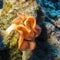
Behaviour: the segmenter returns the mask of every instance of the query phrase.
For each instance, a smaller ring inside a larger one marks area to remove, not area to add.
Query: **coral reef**
[[[16,31],[13,31],[9,35],[5,34],[6,32],[2,32],[2,31],[5,31],[11,25],[12,20],[17,17],[17,10],[19,14],[19,12],[23,12],[25,13],[32,16],[36,16],[35,11],[36,11],[36,9],[38,9],[37,3],[36,3],[36,0],[33,1],[32,0],[31,1],[30,0],[26,2],[26,1],[20,1],[19,3],[17,0],[16,2],[10,3],[9,0],[7,1],[7,0],[4,0],[4,5],[3,5],[3,8],[1,9],[2,10],[0,15],[0,28],[2,33],[0,34],[3,37],[3,45],[1,44],[4,49],[3,50],[3,55],[1,55],[2,53],[0,52],[0,56],[1,58],[0,58],[1,60],[4,60],[4,58],[1,57],[5,55],[5,51],[6,51],[6,56],[5,57],[6,59],[5,60],[9,60],[10,59],[10,60],[21,60],[22,59],[22,56],[21,55],[22,55],[22,52],[19,50],[17,46],[17,41],[18,41],[18,34],[16,33]],[[9,55],[9,58],[7,57],[7,54]],[[7,3],[7,6],[6,3]],[[22,11],[25,10],[25,11]],[[10,5],[8,6],[8,5]],[[2,12],[4,12],[2,13]],[[3,45],[5,45],[3,46]],[[5,48],[4,47],[5,46]],[[7,53],[7,52],[9,52]],[[20,6],[19,6],[20,5]],[[27,9],[26,8],[27,8]],[[3,34],[2,34],[3,33]],[[30,53],[29,54],[30,54]],[[28,54],[27,55],[28,55]]]
[[[11,0],[4,0],[3,3],[4,3],[3,7],[0,12],[0,60],[23,60],[21,59],[25,60],[23,59],[26,58],[27,55],[28,56],[27,59],[28,60],[58,60],[58,59],[60,60],[60,4],[59,6],[60,2],[59,0],[13,0],[15,1]],[[27,52],[26,56],[25,55],[23,55],[23,58],[22,56],[22,52],[16,47],[18,47],[17,44],[18,39],[19,35],[18,34],[15,30],[11,31],[9,35],[8,36],[5,30],[11,25],[12,20],[16,18],[18,16],[17,12],[18,13],[22,12],[28,15],[33,16],[36,18],[36,22],[42,29],[41,34],[35,39],[36,43],[36,47],[33,51],[29,51],[23,52],[25,53]]]
[[[38,4],[41,5],[42,9],[43,8],[45,12],[45,19],[44,23],[47,29],[48,37],[48,41],[51,45],[55,46],[58,51],[57,53],[57,57],[53,59],[56,60],[54,59],[59,60],[60,60],[59,55],[60,57],[60,12],[59,14],[60,8],[60,4],[59,6],[60,1],[58,0],[37,0]],[[59,54],[58,55],[58,53],[59,53]]]

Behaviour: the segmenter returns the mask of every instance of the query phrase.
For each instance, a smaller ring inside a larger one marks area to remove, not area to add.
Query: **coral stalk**
[[[41,28],[36,24],[36,19],[34,17],[25,15],[26,14],[20,14],[19,16],[12,21],[12,25],[5,31],[9,34],[12,30],[16,30],[19,34],[18,48],[22,51],[29,50],[33,50],[35,48],[36,44],[34,39],[39,36],[40,32],[41,32]]]

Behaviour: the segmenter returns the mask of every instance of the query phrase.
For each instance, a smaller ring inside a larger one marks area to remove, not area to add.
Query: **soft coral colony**
[[[16,30],[19,34],[18,47],[21,51],[28,50],[33,50],[34,49],[36,44],[34,39],[39,36],[40,32],[41,32],[41,28],[36,24],[36,20],[33,16],[29,16],[25,14],[21,13],[20,13],[17,18],[13,19],[11,26],[8,27],[6,31],[8,34],[13,30]]]

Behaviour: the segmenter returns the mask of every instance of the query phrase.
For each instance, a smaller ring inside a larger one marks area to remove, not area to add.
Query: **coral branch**
[[[34,49],[36,44],[35,45],[35,40],[34,39],[39,36],[40,32],[41,32],[41,28],[36,24],[36,19],[34,17],[25,15],[26,14],[21,14],[20,12],[20,16],[18,13],[18,17],[13,20],[12,23],[12,25],[5,31],[9,34],[14,28],[19,34],[18,48],[22,51],[27,50],[33,50]]]

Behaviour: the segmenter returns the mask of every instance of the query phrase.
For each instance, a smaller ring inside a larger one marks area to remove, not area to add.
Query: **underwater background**
[[[30,6],[27,6],[25,7],[25,5],[19,3],[19,2],[15,2],[14,4],[12,2],[14,2],[14,1],[9,0],[7,1],[7,0],[0,0],[0,60],[22,60],[22,52],[20,50],[18,50],[18,48],[17,48],[18,35],[16,31],[12,31],[11,34],[7,36],[5,32],[5,30],[11,25],[11,20],[14,19],[17,16],[16,11],[21,11],[22,12],[26,11],[24,9],[29,9],[28,11],[30,12],[30,13],[26,13],[31,15],[31,14],[30,14],[31,12],[30,11],[32,11],[32,15],[35,15],[35,13],[37,14],[36,20],[37,20],[37,24],[39,24],[42,29],[41,35],[35,39],[36,40],[36,44],[37,44],[36,48],[31,52],[32,54],[28,60],[60,60],[60,0],[34,0],[33,2],[31,2],[32,4]],[[37,8],[36,7],[37,5],[35,4],[34,6],[33,3],[35,3],[34,1],[36,1],[36,3],[38,4],[39,7],[39,9],[37,10],[37,12],[34,12]],[[21,0],[22,2],[23,0]],[[27,2],[29,1],[27,0]],[[24,4],[26,4],[26,2]],[[19,4],[21,5],[19,6]],[[22,8],[20,8],[21,6]],[[23,8],[23,7],[25,7],[25,8]],[[42,11],[40,9],[42,9]],[[39,14],[41,14],[40,16]],[[40,21],[38,21],[39,19]],[[34,7],[34,10],[33,7]],[[22,6],[24,6],[22,7]],[[31,7],[29,8],[29,7]],[[42,7],[40,8],[40,7]],[[32,8],[30,9],[30,8]],[[43,11],[43,13],[42,12]],[[35,5],[36,5],[36,6]],[[39,23],[40,22],[40,23]],[[2,31],[3,30],[3,31]]]

